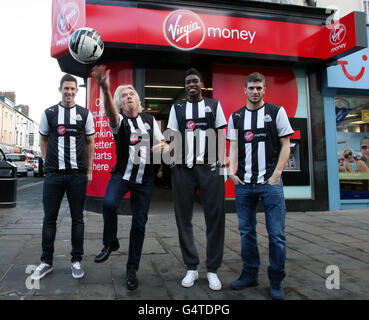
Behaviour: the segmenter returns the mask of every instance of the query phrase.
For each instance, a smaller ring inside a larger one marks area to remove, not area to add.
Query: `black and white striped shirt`
[[[132,118],[119,114],[120,120],[118,126],[114,128],[110,127],[114,135],[116,146],[117,162],[111,173],[114,173],[122,175],[123,179],[134,183],[143,184],[149,184],[153,182],[153,159],[152,148],[154,144],[158,144],[164,138],[155,119],[151,114],[145,113],[139,113],[136,118]]]
[[[265,103],[262,107],[257,110],[250,110],[245,106],[233,113],[229,118],[227,140],[238,140],[238,166],[236,175],[243,181],[247,183],[261,183],[269,179],[272,175],[277,164],[281,147],[279,139],[285,137],[292,135],[294,132],[291,127],[286,113],[284,108],[280,106]]]
[[[87,157],[85,136],[94,135],[94,124],[91,112],[87,109],[78,105],[71,107],[65,107],[59,104],[46,109],[42,114],[39,133],[44,136],[49,136],[45,166],[45,172],[64,170],[78,170],[82,171],[87,170]]]
[[[207,130],[214,130],[212,137],[216,137],[215,129],[223,128],[227,126],[227,122],[224,115],[220,102],[216,99],[204,98],[203,100],[193,103],[187,100],[183,100],[172,105],[169,117],[168,128],[181,133],[182,139],[182,163],[185,163],[190,169],[194,164],[213,163],[217,160],[217,139],[215,138],[213,144],[209,144],[209,138]]]

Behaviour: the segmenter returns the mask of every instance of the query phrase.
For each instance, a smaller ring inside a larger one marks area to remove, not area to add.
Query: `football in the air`
[[[73,33],[69,39],[69,49],[70,53],[74,59],[83,64],[90,64],[96,62],[100,58],[102,54],[104,49],[104,45],[103,41],[101,37],[97,31],[91,28],[84,27],[78,29]]]

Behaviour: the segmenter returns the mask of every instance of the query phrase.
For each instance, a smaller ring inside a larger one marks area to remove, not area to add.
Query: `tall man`
[[[196,70],[192,68],[185,73],[185,89],[189,98],[173,105],[170,112],[168,128],[180,133],[182,138],[181,149],[174,147],[175,159],[177,159],[177,154],[181,152],[183,165],[178,163],[171,169],[173,195],[176,221],[179,235],[179,240],[184,262],[187,268],[187,273],[182,282],[182,287],[191,287],[198,278],[197,267],[199,263],[199,258],[194,240],[192,221],[193,205],[196,194],[196,189],[200,188],[200,195],[206,221],[207,253],[206,265],[209,287],[213,290],[220,290],[222,285],[217,275],[217,270],[221,265],[223,254],[225,220],[224,205],[224,179],[220,172],[220,165],[218,160],[216,130],[225,127],[227,124],[219,100],[203,98],[201,91],[203,84],[201,74]],[[219,148],[220,153],[219,160],[224,164],[224,148]],[[223,128],[218,132],[223,136]]]
[[[80,106],[75,103],[75,97],[78,91],[76,78],[68,74],[62,77],[60,84],[61,102],[45,110],[42,116],[40,126],[42,158],[46,157],[45,168],[46,175],[43,188],[43,205],[45,214],[43,222],[42,235],[42,248],[41,263],[36,269],[33,275],[33,279],[41,279],[53,270],[53,262],[54,244],[56,232],[56,222],[62,199],[66,191],[72,220],[72,252],[72,276],[79,279],[85,275],[81,265],[83,252],[84,232],[83,212],[87,185],[92,181],[92,171],[94,148],[94,125],[92,116],[89,110]]]
[[[239,229],[241,236],[241,252],[243,263],[242,273],[238,280],[231,283],[231,288],[237,290],[258,285],[258,271],[260,263],[257,241],[256,226],[256,211],[259,198],[264,204],[266,224],[269,237],[269,257],[270,265],[268,269],[268,275],[270,282],[270,294],[273,299],[284,299],[284,293],[281,283],[285,276],[286,242],[284,229],[286,212],[281,175],[290,154],[290,136],[293,132],[284,108],[264,102],[263,98],[266,89],[264,76],[259,73],[253,73],[246,78],[245,93],[247,97],[247,105],[234,112],[229,118],[227,139],[230,140],[229,161],[229,177],[235,185],[236,207],[239,223]],[[238,159],[238,165],[236,173],[236,163]]]
[[[92,75],[101,88],[104,95],[104,102],[105,112],[109,120],[109,125],[113,133],[116,146],[117,162],[114,168],[106,190],[103,205],[104,228],[103,237],[103,249],[95,256],[95,262],[100,263],[107,260],[111,252],[119,250],[119,243],[117,237],[117,217],[120,201],[127,192],[131,190],[130,201],[132,220],[130,235],[126,277],[126,285],[128,290],[134,290],[139,286],[136,274],[138,270],[145,236],[145,226],[148,219],[148,214],[153,188],[153,150],[162,151],[169,147],[162,141],[164,138],[155,119],[151,114],[142,112],[140,100],[138,94],[132,85],[122,85],[117,88],[114,95],[114,102],[110,92],[110,87],[108,79],[110,71],[104,66],[95,66],[92,71]],[[147,142],[146,147],[138,143],[143,140]]]

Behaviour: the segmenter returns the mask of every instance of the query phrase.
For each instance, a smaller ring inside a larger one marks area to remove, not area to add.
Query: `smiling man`
[[[270,282],[270,292],[272,299],[284,299],[284,294],[281,282],[285,278],[286,241],[284,229],[286,212],[281,175],[290,154],[290,136],[293,132],[286,113],[283,107],[266,103],[263,98],[266,90],[264,75],[258,73],[253,73],[246,78],[245,91],[247,98],[247,104],[232,114],[229,120],[227,138],[230,142],[229,157],[229,177],[235,185],[235,199],[241,237],[241,252],[243,263],[242,273],[238,280],[231,283],[231,288],[237,290],[258,285],[258,273],[260,262],[257,242],[256,223],[256,211],[259,198],[264,204],[266,225],[269,237],[269,255],[270,265],[268,269],[268,275]],[[236,161],[238,166],[236,171]]]
[[[223,128],[227,125],[219,100],[203,98],[201,91],[203,84],[201,75],[196,69],[190,68],[185,75],[185,88],[188,98],[174,104],[171,109],[167,128],[181,133],[182,147],[174,145],[174,154],[182,153],[182,163],[174,163],[171,169],[175,215],[179,236],[179,240],[184,262],[187,268],[187,273],[182,282],[182,287],[192,287],[198,278],[197,267],[199,263],[199,256],[195,245],[192,224],[193,206],[197,189],[200,189],[200,196],[205,216],[207,244],[206,253],[207,257],[206,262],[207,276],[211,290],[220,290],[222,285],[217,275],[217,270],[221,265],[223,254],[225,220],[224,205],[224,178],[220,173],[224,160],[224,146],[217,145],[217,134],[223,135]],[[174,159],[178,159],[175,154]]]
[[[42,155],[45,159],[45,169],[46,175],[43,188],[43,205],[45,213],[42,230],[42,250],[41,263],[36,269],[33,275],[33,279],[41,279],[53,270],[53,262],[54,244],[56,233],[56,223],[61,202],[66,192],[72,219],[72,260],[72,276],[77,279],[84,277],[84,272],[81,265],[83,252],[84,230],[83,212],[87,186],[92,181],[92,170],[94,150],[94,125],[91,111],[75,103],[75,97],[78,91],[76,78],[68,74],[62,77],[60,84],[61,102],[45,110],[41,119],[40,127]]]

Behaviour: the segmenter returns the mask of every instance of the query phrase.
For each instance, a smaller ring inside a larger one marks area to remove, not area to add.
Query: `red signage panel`
[[[351,13],[332,24],[326,27],[310,37],[306,38],[302,43],[300,47],[305,49],[309,55],[313,55],[314,52],[318,52],[322,60],[329,60],[346,55],[363,48],[367,47],[367,42],[365,20],[365,14],[361,12],[351,12]]]
[[[186,51],[202,49],[214,51],[233,52],[304,58],[324,60],[346,51],[361,47],[356,36],[359,27],[365,30],[365,22],[361,25],[357,23],[358,12],[353,12],[336,23],[323,29],[321,26],[288,22],[227,16],[223,12],[218,14],[215,10],[209,10],[209,14],[197,13],[187,9],[172,10],[159,10],[131,7],[86,4],[86,25],[95,29],[101,34],[105,42],[128,44],[135,44],[138,48],[142,45],[160,46],[165,48]]]
[[[85,14],[85,0],[53,0],[52,5],[52,30],[51,51],[51,55],[56,58],[67,55],[69,53],[68,48],[68,43],[70,35],[77,29],[85,26],[86,17]]]

